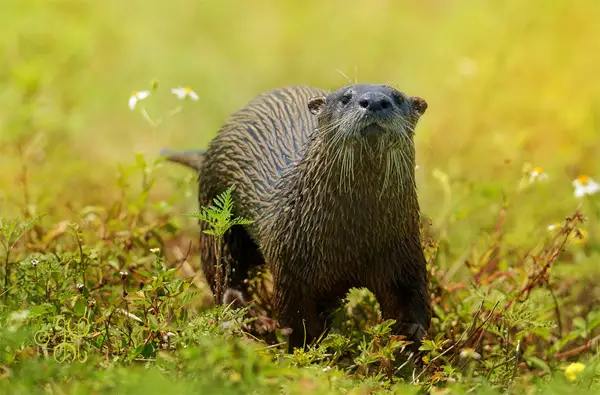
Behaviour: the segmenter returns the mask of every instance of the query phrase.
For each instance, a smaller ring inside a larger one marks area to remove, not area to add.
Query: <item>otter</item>
[[[279,325],[291,329],[287,351],[312,344],[330,324],[327,314],[339,304],[351,287],[366,287],[376,296],[384,319],[395,319],[394,333],[404,335],[417,347],[430,326],[431,309],[425,256],[421,245],[420,212],[415,179],[415,149],[413,138],[418,121],[428,107],[424,99],[406,94],[388,85],[368,84],[352,84],[332,92],[313,87],[295,86],[276,89],[259,95],[230,117],[210,143],[207,150],[194,153],[163,152],[171,160],[195,168],[198,172],[199,205],[209,205],[217,195],[233,185],[234,214],[255,221],[250,225],[232,227],[222,239],[222,245],[214,246],[215,239],[204,233],[209,224],[201,222],[200,248],[203,272],[215,293],[215,246],[230,269],[226,286],[247,298],[247,278],[250,270],[266,264],[273,276],[273,305]]]

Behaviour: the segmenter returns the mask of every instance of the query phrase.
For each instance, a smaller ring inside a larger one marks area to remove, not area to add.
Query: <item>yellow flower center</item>
[[[589,176],[583,175],[582,175],[577,178],[578,182],[582,185],[587,185],[589,182],[590,181]]]
[[[191,92],[191,88],[187,87],[184,88],[185,93],[189,93]]]
[[[538,175],[543,174],[543,169],[540,167],[535,167],[532,172],[534,174]]]
[[[136,96],[138,92],[136,91],[132,91],[131,96]]]

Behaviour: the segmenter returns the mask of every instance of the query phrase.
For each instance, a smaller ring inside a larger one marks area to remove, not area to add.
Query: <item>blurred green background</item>
[[[4,0],[0,8],[0,169],[0,215],[10,215],[27,200],[58,217],[85,205],[104,203],[113,191],[118,163],[131,162],[135,151],[154,157],[161,148],[204,148],[228,115],[260,92],[289,84],[308,84],[334,90],[349,82],[341,73],[358,82],[389,83],[408,94],[424,97],[430,105],[417,130],[420,199],[423,209],[450,244],[453,256],[459,256],[475,235],[495,224],[504,196],[512,196],[526,162],[543,167],[550,181],[528,189],[506,219],[514,238],[527,243],[533,232],[546,233],[545,226],[569,215],[579,202],[573,196],[572,179],[581,174],[599,177],[600,55],[598,51],[600,3],[596,0],[542,1],[425,0],[417,2],[384,0],[280,1],[273,0],[163,1]],[[159,91],[144,103],[153,117],[167,112],[179,103],[169,91],[174,86],[191,86],[199,95],[198,102],[186,102],[184,110],[154,130],[139,113],[126,107],[132,90],[148,89],[153,79],[159,80]],[[165,166],[162,171],[170,177],[189,174],[178,166]],[[30,189],[26,197],[19,187],[25,163]],[[184,210],[196,208],[193,197],[181,200]],[[167,192],[170,184],[160,186]]]

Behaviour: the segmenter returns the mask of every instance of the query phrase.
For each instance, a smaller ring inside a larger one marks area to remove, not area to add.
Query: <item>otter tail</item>
[[[175,151],[165,148],[160,151],[159,156],[166,156],[167,161],[178,163],[182,165],[186,166],[197,171],[200,171],[204,156],[205,152],[204,150],[195,150]]]

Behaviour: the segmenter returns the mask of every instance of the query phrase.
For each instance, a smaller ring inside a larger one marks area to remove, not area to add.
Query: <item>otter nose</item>
[[[358,102],[359,106],[370,112],[375,113],[381,113],[386,112],[392,109],[392,103],[390,99],[385,95],[380,93],[372,92],[368,92],[361,96]]]

